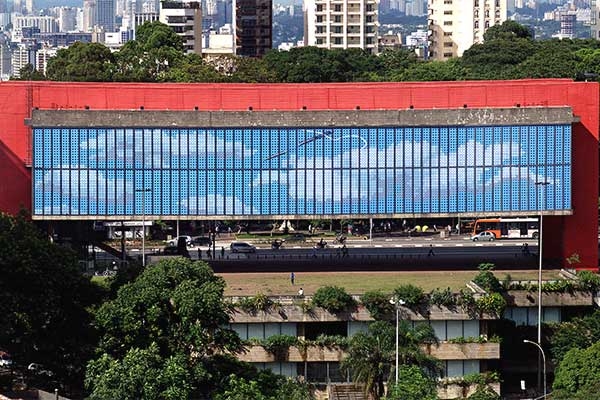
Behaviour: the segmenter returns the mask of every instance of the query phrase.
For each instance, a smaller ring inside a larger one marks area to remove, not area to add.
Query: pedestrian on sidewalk
[[[291,272],[290,275],[290,281],[293,286],[295,282],[295,276],[294,272]]]

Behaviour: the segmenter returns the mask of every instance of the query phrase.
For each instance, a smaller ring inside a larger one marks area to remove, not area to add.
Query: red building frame
[[[47,109],[140,110],[200,110],[205,111],[342,110],[355,110],[433,109],[570,106],[578,120],[573,126],[572,195],[573,216],[544,218],[544,257],[559,259],[568,267],[567,258],[577,253],[580,259],[579,268],[598,268],[598,203],[599,157],[598,149],[600,92],[597,83],[578,82],[562,79],[539,80],[402,83],[285,84],[139,84],[48,82],[0,82],[0,211],[15,214],[20,208],[31,209],[31,128],[26,124],[33,108]]]

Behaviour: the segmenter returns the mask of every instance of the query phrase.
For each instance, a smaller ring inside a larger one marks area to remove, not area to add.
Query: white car
[[[484,231],[472,236],[471,240],[475,242],[478,241],[493,241],[496,239],[495,234],[489,231]]]
[[[168,246],[177,246],[179,241],[179,238],[185,238],[186,242],[186,244],[188,247],[192,245],[192,238],[191,236],[183,235],[184,236],[179,236],[167,241],[166,242]]]
[[[248,243],[244,242],[234,242],[230,244],[230,249],[232,253],[255,253],[256,251],[256,247]]]

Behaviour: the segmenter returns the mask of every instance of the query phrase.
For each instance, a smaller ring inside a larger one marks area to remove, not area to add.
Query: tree
[[[228,309],[222,299],[225,284],[223,279],[214,275],[211,269],[203,262],[194,262],[184,258],[175,258],[147,267],[134,282],[125,285],[119,290],[116,298],[103,304],[96,313],[96,323],[101,331],[101,339],[97,350],[100,356],[89,363],[86,384],[91,392],[91,398],[139,398],[152,399],[165,398],[167,393],[175,393],[171,398],[186,398],[206,395],[216,389],[221,372],[235,364],[230,358],[219,355],[238,351],[241,345],[239,338],[234,332],[224,327],[229,322]],[[127,374],[127,380],[116,378]]]
[[[529,28],[518,23],[512,20],[508,20],[499,25],[495,25],[487,29],[484,34],[484,41],[494,40],[499,39],[505,40],[516,39],[527,39],[532,40],[533,38],[532,32]]]
[[[375,399],[380,399],[384,392],[384,381],[392,375],[395,358],[395,327],[387,321],[378,321],[369,325],[368,331],[358,333],[351,338],[347,356],[342,362],[342,369],[351,372],[354,382],[359,382],[365,384],[365,391]],[[438,342],[431,327],[425,324],[417,325],[414,329],[404,321],[400,321],[398,338],[399,346],[399,364],[408,366],[413,365],[425,368],[433,377],[439,370],[439,363],[433,358],[425,354],[420,346],[424,344],[433,344]]]
[[[597,342],[600,342],[600,311],[596,310],[593,314],[578,318],[574,318],[572,321],[564,322],[554,326],[554,330],[550,340],[552,357],[555,363],[560,363],[566,353],[573,348],[578,348],[583,349],[588,347]]]
[[[225,386],[225,389],[215,396],[215,400],[246,400],[250,399],[267,400],[312,400],[315,398],[308,384],[299,382],[283,376],[274,374],[267,370],[259,372],[254,378],[243,378],[232,374]]]
[[[213,66],[208,64],[198,54],[190,54],[185,56],[180,65],[176,67],[171,68],[165,72],[163,77],[165,81],[172,82],[219,82],[224,80],[223,76],[217,72]]]
[[[96,340],[95,332],[91,327],[91,316],[87,310],[104,297],[103,291],[80,273],[76,256],[72,251],[52,243],[28,220],[28,216],[23,213],[13,217],[0,212],[0,313],[2,322],[0,326],[0,349],[8,351],[18,365],[25,366],[32,362],[43,364],[45,368],[53,372],[58,382],[69,382],[63,389],[74,393],[82,389],[85,362],[91,357]],[[47,389],[54,389],[54,383],[48,382]]]
[[[399,367],[398,376],[398,383],[391,385],[385,398],[387,400],[437,400],[437,385],[435,380],[420,368],[414,365],[408,366],[403,366]]]
[[[22,80],[37,81],[46,80],[46,78],[43,73],[42,73],[35,69],[33,65],[29,63],[19,69],[19,76],[18,80]]]
[[[554,393],[552,398],[561,399],[572,399],[581,398],[584,393],[587,395],[593,393],[593,397],[585,397],[589,399],[599,399],[598,393],[590,389],[598,389],[598,383],[600,380],[600,342],[598,342],[585,349],[574,348],[568,351],[558,365],[555,374],[555,378],[553,386]]]
[[[87,43],[77,42],[67,48],[60,49],[55,57],[52,57],[48,62],[46,70],[46,75],[50,80],[59,81],[98,82],[108,82],[113,80],[114,68],[114,56],[108,48],[99,43]]]
[[[182,38],[175,33],[172,28],[165,24],[157,21],[143,23],[136,31],[136,40],[128,41],[116,55],[117,70],[115,80],[120,81],[149,82],[167,80],[169,69],[178,67],[184,62],[184,51]]]

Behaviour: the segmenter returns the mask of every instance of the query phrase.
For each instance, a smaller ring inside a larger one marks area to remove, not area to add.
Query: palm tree
[[[381,398],[384,393],[384,383],[392,374],[395,362],[395,327],[387,321],[378,321],[369,325],[367,332],[360,332],[353,336],[350,342],[347,356],[342,362],[342,370],[350,371],[354,382],[359,382],[365,384],[365,391],[372,398],[376,400]],[[404,365],[416,365],[425,369],[433,376],[439,372],[439,361],[425,354],[421,346],[423,344],[437,344],[438,342],[434,332],[430,326],[425,324],[418,325],[414,328],[404,321],[400,321],[398,338],[399,342],[399,364]]]

